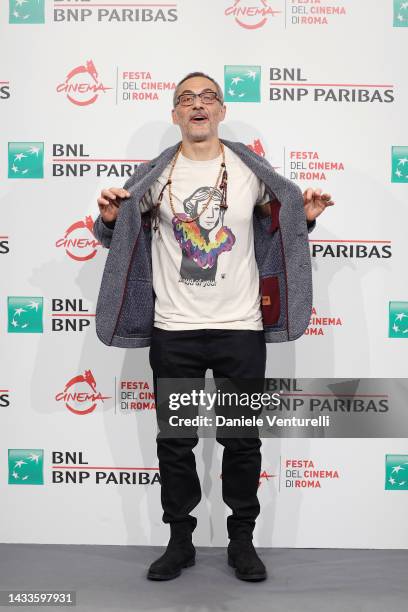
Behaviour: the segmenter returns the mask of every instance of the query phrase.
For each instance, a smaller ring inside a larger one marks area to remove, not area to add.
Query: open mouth
[[[192,122],[196,124],[204,123],[208,121],[208,118],[204,115],[195,115],[189,120]]]

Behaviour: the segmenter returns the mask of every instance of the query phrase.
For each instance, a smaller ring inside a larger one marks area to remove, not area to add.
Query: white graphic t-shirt
[[[222,156],[206,161],[196,161],[179,155],[172,177],[172,196],[174,208],[179,218],[172,213],[167,186],[160,207],[160,230],[152,231],[152,254],[153,288],[156,296],[154,326],[168,330],[202,329],[206,328],[263,330],[260,306],[259,273],[255,257],[252,215],[255,204],[264,204],[269,200],[264,185],[233,151],[225,147],[225,161],[228,174],[227,197],[227,209],[220,208],[221,190],[214,188],[222,160]],[[145,195],[141,203],[141,209],[144,213],[156,203],[160,192],[167,181],[170,170],[170,164]],[[191,222],[183,221],[199,214],[209,199],[211,192],[212,198],[208,207],[196,221]]]

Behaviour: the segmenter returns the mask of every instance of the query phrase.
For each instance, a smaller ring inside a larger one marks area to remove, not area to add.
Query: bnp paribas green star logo
[[[44,0],[9,0],[9,23],[14,24],[19,24],[23,23],[32,24],[40,24],[45,23]]]
[[[408,27],[408,1],[404,0],[393,0],[394,4],[394,16],[393,23],[394,27]]]
[[[408,183],[408,146],[392,146],[392,172],[391,181],[395,183]]]
[[[43,449],[9,449],[8,454],[8,484],[27,485],[40,485],[44,484],[43,471]]]
[[[43,170],[44,150],[44,144],[40,142],[8,142],[8,178],[16,179],[32,179],[43,178],[44,174]]]
[[[261,66],[231,66],[229,65],[224,67],[224,93],[225,101],[230,102],[260,102],[261,98],[260,88],[261,80]]]
[[[389,302],[389,338],[408,338],[408,302],[398,302]]]
[[[404,455],[386,454],[385,471],[385,490],[408,490],[408,455]]]
[[[8,333],[43,333],[43,297],[12,296],[8,296]]]

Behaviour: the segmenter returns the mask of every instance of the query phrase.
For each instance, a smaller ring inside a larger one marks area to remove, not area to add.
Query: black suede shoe
[[[171,528],[172,534],[164,554],[151,564],[146,577],[151,580],[170,580],[179,576],[183,568],[192,567],[195,563],[195,548],[192,543],[191,528],[186,531],[177,527],[175,529]]]
[[[260,581],[266,579],[267,575],[266,569],[260,558],[259,558],[251,540],[230,540],[228,547],[228,564],[235,569],[235,573],[238,579],[249,581]]]

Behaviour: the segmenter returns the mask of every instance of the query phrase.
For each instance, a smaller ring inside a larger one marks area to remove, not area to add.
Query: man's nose
[[[204,107],[203,103],[202,102],[200,97],[198,96],[197,96],[194,98],[193,109],[203,109]]]

